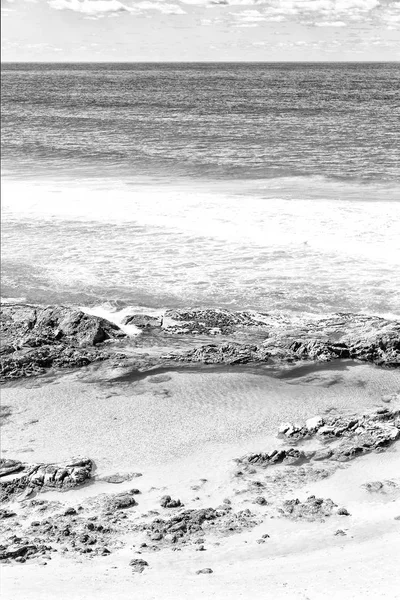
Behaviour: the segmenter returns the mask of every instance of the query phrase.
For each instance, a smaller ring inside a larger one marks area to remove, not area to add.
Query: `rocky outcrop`
[[[307,421],[304,426],[298,426],[287,423],[280,427],[280,435],[292,441],[298,441],[315,437],[326,445],[312,456],[314,460],[320,460],[324,458],[344,462],[352,459],[360,455],[384,449],[400,438],[400,410],[391,410],[387,408],[382,408],[362,415],[316,417]],[[327,446],[334,441],[331,447]]]
[[[158,316],[153,316],[142,314],[136,314],[131,316],[126,316],[122,321],[122,325],[133,325],[141,329],[146,329],[159,328],[162,326],[163,318]]]
[[[343,516],[349,516],[347,509],[338,507],[331,499],[317,498],[315,496],[311,496],[302,502],[297,498],[284,501],[278,512],[281,516],[295,520],[304,520],[311,521],[322,520],[335,514]]]
[[[290,362],[303,360],[326,361],[337,359],[354,359],[390,367],[400,367],[400,322],[371,316],[346,313],[323,318],[244,313],[235,313],[208,310],[208,311],[174,312],[174,318],[180,322],[167,328],[169,332],[191,334],[232,334],[239,331],[257,331],[258,337],[263,336],[264,340],[255,344],[230,342],[206,344],[178,355],[168,354],[168,358],[184,362],[201,362],[207,364],[231,364],[264,363],[272,360]]]
[[[0,462],[0,477],[5,478],[0,483],[0,501],[4,502],[15,496],[23,494],[26,497],[35,492],[45,491],[51,489],[56,489],[63,490],[73,488],[87,482],[91,477],[93,464],[90,459],[84,458],[73,460],[64,464],[37,464],[33,465],[25,464],[15,461],[2,459]]]
[[[373,452],[379,452],[385,449],[400,438],[400,410],[390,410],[386,408],[382,408],[360,416],[355,415],[343,416],[314,417],[306,421],[305,425],[296,425],[289,423],[285,423],[280,426],[278,436],[297,445],[303,441],[314,438],[322,444],[318,449],[305,450],[294,447],[276,449],[271,452],[261,452],[248,454],[235,460],[245,472],[253,472],[255,467],[260,467],[264,468],[277,465],[296,466],[322,461],[346,462],[359,456]]]
[[[310,451],[306,452],[295,448],[275,450],[270,453],[252,453],[236,460],[237,463],[241,464],[261,466],[265,467],[278,464],[291,465],[300,465],[310,460],[316,452]]]
[[[163,328],[165,332],[170,334],[215,335],[228,335],[244,328],[257,328],[264,327],[264,322],[265,316],[258,313],[247,311],[235,312],[223,309],[198,309],[188,310],[181,309],[177,310],[167,310],[164,316],[163,323]]]
[[[30,376],[40,374],[52,367],[77,367],[86,365],[97,360],[103,360],[110,357],[110,353],[98,347],[103,341],[122,338],[126,336],[115,324],[72,308],[57,306],[42,307],[19,304],[2,306],[0,312],[0,321],[2,342],[0,356],[0,379],[13,379],[23,376]]]

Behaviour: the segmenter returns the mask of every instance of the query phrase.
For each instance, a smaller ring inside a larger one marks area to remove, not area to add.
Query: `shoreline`
[[[2,386],[3,417],[0,524],[3,540],[0,550],[3,594],[13,600],[43,600],[56,594],[63,600],[131,596],[133,587],[145,600],[164,598],[265,598],[265,589],[276,598],[302,600],[321,597],[355,599],[392,597],[400,583],[396,577],[400,507],[399,453],[400,425],[400,369],[377,366],[373,360],[329,359],[325,352],[331,341],[311,346],[323,350],[317,359],[288,350],[288,322],[279,317],[280,336],[274,334],[275,316],[254,328],[254,315],[209,311],[198,319],[174,321],[172,334],[144,324],[141,335],[134,338],[114,337],[90,346],[99,329],[111,335],[118,331],[97,317],[86,315],[72,318],[69,309],[61,314],[51,307],[52,326],[43,325],[43,312],[25,335],[55,344],[63,343],[63,351],[105,353],[107,358],[70,369],[48,368],[40,376],[15,378]],[[377,336],[394,336],[395,326],[383,320],[356,317],[348,327],[364,333],[371,346]],[[269,343],[286,340],[275,357],[249,362],[257,351],[247,340],[254,334],[260,340],[260,328]],[[225,348],[216,361],[180,360],[187,353],[204,352],[204,338],[209,336],[208,349]],[[251,347],[243,362],[227,361],[227,349]],[[168,339],[178,360],[167,358],[162,366],[156,365]],[[324,320],[323,336],[339,328],[337,317]],[[153,355],[142,356],[153,336],[160,338]],[[200,340],[191,331],[201,323],[205,329]],[[224,332],[210,335],[217,319]],[[304,322],[291,332],[298,340]],[[38,352],[22,344],[18,352]],[[14,325],[24,333],[26,319]],[[341,315],[342,328],[350,319]],[[65,333],[59,337],[60,321]]]

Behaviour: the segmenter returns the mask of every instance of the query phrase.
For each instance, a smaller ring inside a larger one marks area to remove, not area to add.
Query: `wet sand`
[[[234,477],[234,459],[252,451],[266,451],[282,446],[276,430],[282,421],[300,422],[317,414],[346,414],[386,406],[381,397],[400,391],[400,372],[348,362],[332,363],[326,368],[310,368],[281,372],[279,377],[252,369],[196,369],[157,372],[140,379],[125,374],[111,381],[107,366],[70,373],[53,379],[33,380],[3,388],[2,404],[10,407],[11,415],[4,424],[2,439],[3,456],[29,462],[57,462],[76,456],[88,456],[95,462],[95,483],[63,493],[46,491],[41,497],[73,507],[102,495],[132,489],[132,481],[114,485],[100,480],[107,474],[142,471],[142,477],[134,482],[142,492],[129,518],[133,519],[159,506],[160,497],[165,494],[180,498],[186,509],[220,505],[228,496],[234,510],[253,509],[254,495]],[[397,598],[400,577],[396,576],[399,540],[400,493],[371,495],[361,486],[368,481],[398,478],[400,457],[396,444],[385,453],[368,455],[341,466],[332,475],[319,481],[288,479],[279,484],[271,483],[270,493],[276,497],[306,499],[311,493],[347,506],[350,517],[332,516],[324,522],[297,522],[265,516],[261,525],[206,543],[206,552],[197,552],[192,545],[174,553],[169,549],[144,555],[150,566],[142,574],[133,574],[128,562],[137,556],[137,538],[128,532],[122,548],[105,557],[66,557],[55,554],[46,565],[28,564],[2,565],[4,597],[11,600],[134,598],[149,599],[174,598],[273,598],[292,599],[353,598]],[[197,569],[212,567],[212,575],[196,575]],[[265,545],[256,542],[266,532],[271,536]],[[337,529],[345,528],[346,537],[334,536]],[[279,466],[270,471],[279,474]]]

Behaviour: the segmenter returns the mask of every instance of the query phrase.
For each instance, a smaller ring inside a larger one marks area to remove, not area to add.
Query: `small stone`
[[[263,544],[265,543],[265,539],[258,539],[255,541],[259,544]]]
[[[350,514],[346,508],[342,507],[340,507],[339,509],[338,507],[337,514],[339,515],[346,516],[350,516]]]
[[[334,535],[337,536],[345,536],[347,535],[344,530],[338,529],[335,533]]]
[[[259,505],[267,505],[268,503],[264,496],[259,496],[257,497],[256,497],[254,502]]]
[[[197,571],[196,570],[196,574],[209,574],[213,573],[213,570],[210,568],[204,568]]]
[[[264,534],[260,537],[263,539],[271,538],[270,537],[270,535],[266,533],[267,534]]]

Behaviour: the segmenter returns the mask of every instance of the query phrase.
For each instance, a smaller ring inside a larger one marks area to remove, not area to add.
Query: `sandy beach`
[[[346,361],[317,368],[302,369],[299,376],[281,378],[253,369],[220,372],[202,368],[189,372],[174,370],[131,382],[110,380],[110,368],[106,366],[4,386],[1,400],[11,413],[4,424],[2,437],[3,457],[30,463],[59,463],[77,456],[89,456],[95,466],[91,484],[68,491],[47,491],[39,494],[47,508],[30,506],[35,500],[14,501],[9,507],[16,507],[21,534],[39,517],[49,519],[72,507],[87,518],[101,518],[101,499],[138,487],[137,505],[108,517],[117,525],[111,554],[96,556],[65,549],[30,561],[2,565],[2,593],[10,600],[59,598],[83,600],[90,598],[273,598],[292,599],[353,598],[397,598],[400,579],[395,575],[399,549],[400,481],[398,477],[400,461],[396,443],[383,453],[369,454],[345,463],[333,463],[328,460],[302,466],[275,465],[238,477],[236,459],[250,453],[288,447],[276,434],[281,422],[303,423],[314,415],[359,414],[389,406],[391,411],[399,408],[400,372]],[[236,514],[247,510],[252,514],[230,528],[207,528],[200,545],[193,535],[184,545],[155,543],[137,525],[157,516],[171,519],[178,511],[223,506]],[[284,518],[275,508],[285,500],[297,498],[302,502],[313,495],[346,507],[349,516],[334,514],[301,519]],[[165,494],[181,501],[183,508],[160,508],[160,500]],[[106,481],[109,475],[142,474],[117,484]],[[129,564],[136,557],[149,563],[142,572],[134,572]],[[370,481],[393,482],[375,492],[362,487]],[[321,443],[311,440],[303,442],[305,449],[318,449]],[[212,569],[212,573],[196,574],[203,568]],[[260,493],[267,500],[258,505]]]

